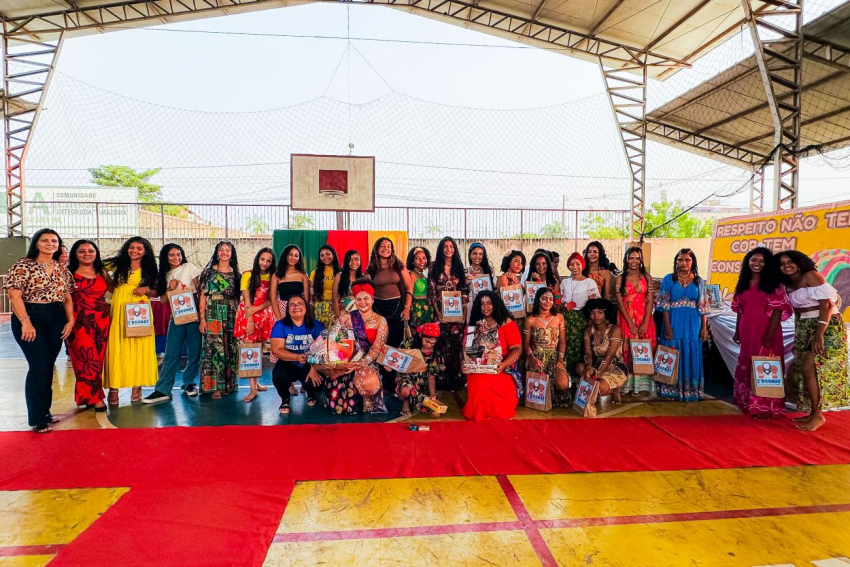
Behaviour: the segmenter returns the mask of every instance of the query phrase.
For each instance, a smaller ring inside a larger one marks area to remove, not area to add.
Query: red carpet
[[[797,431],[789,421],[761,422],[742,416],[576,420],[542,420],[432,423],[430,432],[411,432],[404,424],[348,424],[340,425],[219,427],[59,431],[40,436],[27,432],[0,433],[0,490],[125,486],[132,489],[76,540],[62,549],[52,565],[232,565],[261,566],[296,480],[528,474],[613,471],[629,471],[840,464],[850,462],[850,412],[828,415],[828,424],[813,435]]]

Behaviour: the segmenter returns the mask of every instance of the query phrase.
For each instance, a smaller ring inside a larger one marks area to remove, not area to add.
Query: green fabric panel
[[[294,244],[298,246],[304,255],[307,276],[314,270],[318,262],[318,256],[319,248],[327,243],[328,231],[314,230],[275,230],[273,234],[273,248],[279,262],[280,260],[280,254],[287,245]]]

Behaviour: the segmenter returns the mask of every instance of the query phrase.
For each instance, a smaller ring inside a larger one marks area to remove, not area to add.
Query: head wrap
[[[419,326],[416,330],[419,335],[424,337],[439,338],[440,334],[440,329],[439,324],[435,323],[426,323]]]
[[[573,252],[568,258],[566,264],[568,268],[574,259],[577,259],[580,263],[582,271],[586,267],[585,261],[582,255],[577,252]]]
[[[360,283],[352,286],[352,293],[355,298],[358,295],[362,292],[364,292],[374,298],[375,294],[375,290],[371,283]]]
[[[476,242],[471,244],[468,250],[468,252],[471,252],[474,248],[478,247],[484,249],[485,249],[483,245],[484,244],[478,243],[480,242]]]

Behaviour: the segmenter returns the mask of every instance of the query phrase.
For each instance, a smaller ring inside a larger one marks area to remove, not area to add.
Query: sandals
[[[108,405],[119,405],[119,389],[110,389],[108,396]]]
[[[47,418],[49,424],[55,424],[59,422],[61,420],[51,414],[48,414]]]
[[[222,397],[222,392],[218,390],[214,392],[211,394],[212,399],[221,399]]]
[[[309,406],[315,406],[317,402],[317,399],[314,397],[309,397],[308,395],[306,403],[308,407]]]
[[[94,411],[100,413],[106,412],[107,410],[107,406],[105,405],[99,407],[95,405],[94,407]]]
[[[290,413],[290,406],[288,403],[284,403],[280,405],[279,411],[281,415],[285,415]]]
[[[139,386],[137,386],[132,388],[131,402],[134,402],[141,401],[142,397],[142,388]]]
[[[43,425],[32,426],[32,431],[39,434],[47,433],[51,431],[47,424],[41,424]]]

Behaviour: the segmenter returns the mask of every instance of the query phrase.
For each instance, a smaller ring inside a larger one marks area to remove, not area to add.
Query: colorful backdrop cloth
[[[368,231],[368,246],[370,251],[378,239],[382,237],[387,237],[393,242],[396,254],[403,262],[406,260],[408,249],[408,236],[406,231]]]
[[[711,254],[710,271],[710,283],[719,284],[725,302],[730,305],[740,270],[741,262],[748,251],[757,246],[764,246],[775,252],[791,249],[796,249],[810,256],[828,282],[839,291],[841,302],[840,309],[846,322],[850,322],[850,200],[836,203],[722,219],[716,222]]]
[[[315,268],[318,262],[318,253],[321,246],[328,244],[334,248],[342,265],[346,251],[354,249],[360,253],[364,273],[368,264],[372,247],[379,238],[386,236],[393,241],[396,251],[403,262],[406,258],[408,243],[408,237],[405,231],[354,231],[334,230],[330,231],[312,230],[275,230],[273,236],[273,247],[277,258],[288,244],[295,244],[301,249],[305,259],[305,265],[308,276]]]

